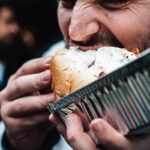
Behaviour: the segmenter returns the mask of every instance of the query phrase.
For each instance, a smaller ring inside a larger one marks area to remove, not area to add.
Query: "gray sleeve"
[[[50,47],[49,46],[49,50],[48,48],[45,53],[44,52],[43,56],[54,56],[56,52],[60,49],[65,48],[65,42],[64,41],[60,41],[56,43]]]
[[[2,139],[4,135],[5,129],[5,127],[2,121],[0,121],[0,150],[4,150],[2,142]]]
[[[52,150],[61,150],[59,149],[64,150],[73,150],[68,144],[62,136],[60,136],[60,140],[58,142],[55,146],[53,146]]]

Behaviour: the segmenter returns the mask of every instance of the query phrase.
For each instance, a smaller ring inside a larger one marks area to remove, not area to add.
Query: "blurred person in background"
[[[5,85],[7,81],[9,76],[17,70],[17,69],[22,63],[30,58],[31,53],[28,48],[27,46],[27,42],[24,41],[26,34],[27,36],[26,32],[21,32],[24,30],[21,30],[20,26],[17,21],[15,12],[13,8],[13,6],[10,2],[0,1],[0,89],[2,89]]]
[[[27,60],[35,57],[39,57],[48,49],[50,45],[61,39],[61,36],[57,22],[56,11],[57,6],[56,2],[47,0],[43,1],[37,0],[0,0],[0,90],[5,86],[8,79],[10,75],[14,73],[17,69],[21,65]]]
[[[18,24],[15,19],[15,15],[11,7],[8,5],[1,3],[0,6],[0,46],[6,46],[11,45],[14,41],[17,34],[18,36],[19,31],[19,27]]]

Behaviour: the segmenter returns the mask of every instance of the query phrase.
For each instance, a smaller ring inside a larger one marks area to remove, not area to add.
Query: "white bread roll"
[[[69,50],[65,49],[59,50],[53,58],[51,63],[50,68],[52,75],[52,88],[56,95],[56,98],[59,99],[82,87],[103,76],[109,73],[133,59],[137,57],[136,56],[135,54],[126,50],[127,49],[122,49],[114,47],[103,47],[96,50],[82,51],[72,46]]]

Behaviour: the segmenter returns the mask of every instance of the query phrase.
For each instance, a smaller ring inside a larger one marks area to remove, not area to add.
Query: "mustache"
[[[69,38],[68,46],[72,45],[75,46],[94,46],[92,45],[96,46],[101,45],[107,46],[111,46],[123,48],[124,47],[119,41],[118,39],[117,41],[117,38],[111,34],[107,35],[105,33],[103,34],[94,34],[90,37],[91,38],[85,41],[77,41],[70,39]]]

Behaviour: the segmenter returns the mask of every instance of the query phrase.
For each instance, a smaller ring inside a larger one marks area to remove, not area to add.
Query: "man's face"
[[[150,0],[59,0],[58,11],[59,24],[65,40],[69,47],[70,46],[74,45],[84,50],[95,49],[104,46],[109,46],[124,47],[130,50],[134,48],[138,48],[141,50],[143,50],[150,46]]]
[[[1,9],[0,12],[0,44],[4,45],[8,45],[12,43],[16,35],[18,34],[19,30],[18,25],[14,19],[14,14],[12,10],[9,8],[5,7]]]

